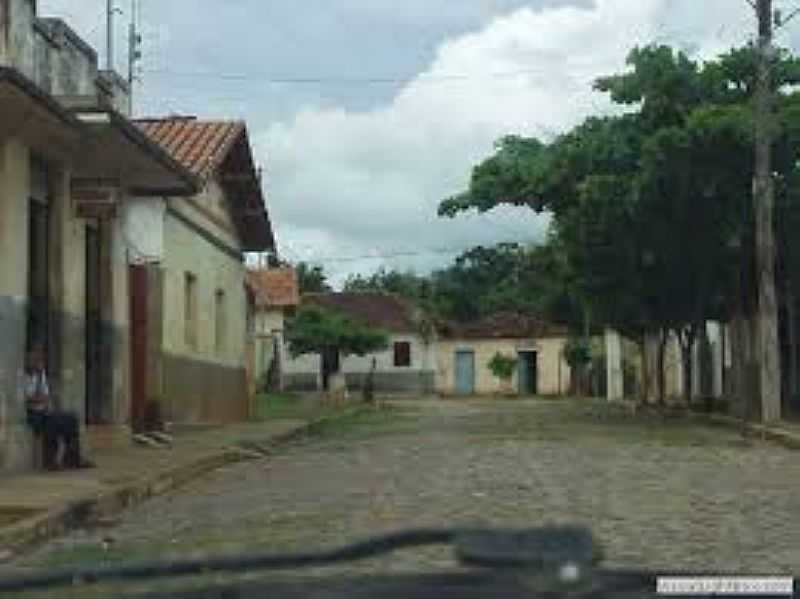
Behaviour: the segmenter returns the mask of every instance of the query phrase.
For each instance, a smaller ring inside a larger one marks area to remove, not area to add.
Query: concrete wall
[[[119,216],[122,225],[121,234],[128,246],[129,262],[157,263],[162,261],[164,253],[164,244],[163,246],[166,204],[165,200],[157,198],[130,198],[120,207]]]
[[[392,334],[388,350],[361,357],[357,356],[347,356],[341,360],[341,369],[345,376],[349,387],[355,389],[362,387],[366,374],[371,370],[373,357],[376,361],[375,389],[379,392],[430,393],[434,390],[436,361],[435,343],[425,343],[419,335],[411,334]],[[292,358],[285,343],[282,350],[283,356],[283,377],[285,387],[289,390],[315,390],[321,388],[321,360],[318,355],[312,354]],[[408,342],[411,346],[411,367],[394,367],[394,346],[395,342]]]
[[[510,391],[516,394],[519,388],[518,373],[515,369],[510,385],[496,378],[487,365],[497,353],[517,358],[519,352],[532,351],[537,352],[538,395],[557,396],[569,393],[570,381],[570,368],[563,358],[563,351],[567,338],[546,338],[534,340],[500,339],[496,340],[440,340],[437,345],[436,391],[444,395],[456,394],[455,365],[457,351],[473,351],[475,355],[475,392],[479,395],[505,394]]]
[[[0,5],[0,64],[15,68],[37,84],[42,90],[54,96],[77,99],[81,98],[107,104],[123,114],[129,113],[128,99],[130,91],[127,82],[116,73],[99,72],[97,52],[61,19],[42,18],[37,14],[34,0],[1,0]]]
[[[165,410],[168,417],[178,421],[226,421],[243,419],[247,416],[248,402],[246,367],[247,303],[245,288],[246,271],[235,234],[193,207],[194,200],[170,200],[164,223],[163,369]],[[185,281],[187,272],[196,277],[197,337],[194,347],[186,342]],[[218,352],[215,338],[216,320],[215,295],[219,289],[225,292],[223,341]],[[223,202],[214,195],[223,193],[218,186],[212,185],[197,200]]]
[[[0,344],[0,469],[16,469],[29,465],[31,460],[30,435],[24,423],[24,401],[20,388],[23,373],[27,315],[28,227],[28,209],[30,160],[27,148],[16,140],[0,140],[0,257]]]
[[[280,349],[283,344],[284,314],[282,309],[258,308],[255,315],[254,344],[254,375],[256,382],[261,382],[262,377],[267,373],[274,356],[275,338]]]

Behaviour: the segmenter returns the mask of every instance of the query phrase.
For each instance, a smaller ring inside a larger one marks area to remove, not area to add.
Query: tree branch
[[[787,25],[791,21],[800,14],[800,8],[795,8],[786,18],[781,18],[780,22],[776,24],[776,29],[780,29]],[[747,1],[752,3],[752,0],[747,0]]]

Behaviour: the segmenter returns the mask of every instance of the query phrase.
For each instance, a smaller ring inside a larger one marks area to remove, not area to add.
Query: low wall
[[[248,414],[247,375],[245,367],[231,367],[173,354],[165,354],[163,358],[163,386],[164,394],[162,407],[166,419],[175,422],[233,422],[247,420]]]

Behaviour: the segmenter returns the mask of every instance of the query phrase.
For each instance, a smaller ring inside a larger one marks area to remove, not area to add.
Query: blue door
[[[475,360],[473,351],[456,351],[456,365],[455,369],[456,389],[457,394],[462,395],[472,395],[475,391],[475,371],[474,364]]]

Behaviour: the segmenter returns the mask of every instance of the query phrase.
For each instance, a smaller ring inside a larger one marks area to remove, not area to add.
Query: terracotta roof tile
[[[294,269],[283,268],[281,269],[255,270],[248,271],[248,282],[254,294],[256,305],[260,307],[294,307],[300,304],[298,279]]]
[[[175,159],[196,176],[204,180],[208,179],[225,158],[232,145],[245,129],[245,124],[240,121],[200,121],[191,117],[172,117],[161,119],[145,119],[136,121],[137,126],[152,140],[167,150]]]
[[[417,331],[414,306],[404,299],[393,295],[377,293],[328,293],[326,294],[307,294],[303,296],[301,303],[315,305],[343,313],[351,318],[369,326],[396,333],[411,333]]]

